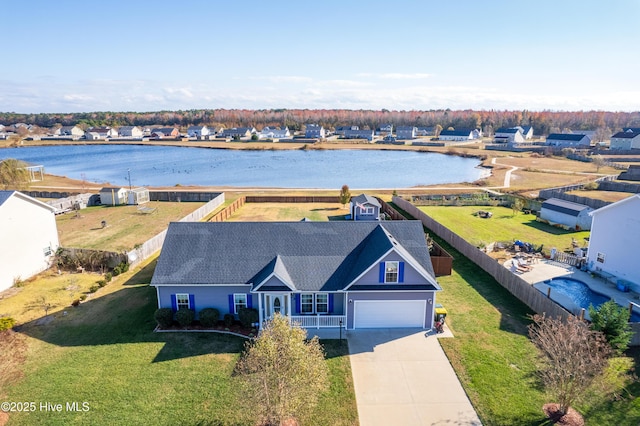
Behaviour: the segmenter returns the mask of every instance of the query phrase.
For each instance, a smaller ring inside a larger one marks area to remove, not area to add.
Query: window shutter
[[[294,294],[293,296],[295,299],[295,313],[299,314],[301,311],[301,294]]]
[[[171,301],[171,307],[174,312],[178,311],[177,310],[177,303],[176,294],[172,294],[170,295]]]
[[[399,262],[398,283],[403,283],[404,281],[404,266],[405,262]]]
[[[189,294],[189,303],[190,309],[194,311],[196,310],[195,305],[195,296],[193,294]]]
[[[379,266],[379,281],[380,283],[384,283],[385,275],[385,263],[383,262],[381,262]]]
[[[228,296],[229,302],[229,311],[232,315],[236,313],[235,312],[234,298],[233,294],[231,294]]]
[[[249,309],[253,307],[252,304],[252,294],[248,294],[246,295],[247,299],[247,308],[249,308]]]
[[[334,307],[334,294],[330,293],[328,295],[328,311],[329,313],[333,313]]]

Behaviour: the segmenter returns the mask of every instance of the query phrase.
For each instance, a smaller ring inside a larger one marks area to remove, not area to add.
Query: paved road
[[[481,423],[435,335],[430,335],[423,330],[409,329],[391,329],[389,330],[365,330],[349,331],[348,338],[351,364],[360,423],[361,426],[416,425],[456,425],[475,426]]]

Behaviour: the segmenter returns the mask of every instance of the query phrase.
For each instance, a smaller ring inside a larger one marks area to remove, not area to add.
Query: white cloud
[[[373,78],[381,79],[400,80],[425,79],[433,77],[433,74],[423,73],[383,73],[379,74],[367,73],[361,73],[357,74],[358,77]]]

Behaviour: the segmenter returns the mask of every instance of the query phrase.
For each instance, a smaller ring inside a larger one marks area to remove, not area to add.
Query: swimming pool
[[[590,305],[597,307],[610,300],[610,297],[603,295],[592,290],[588,285],[581,281],[576,279],[563,277],[558,277],[534,285],[534,287],[545,294],[547,293],[547,288],[551,288],[551,293],[549,297],[570,311],[577,307],[586,309],[588,314],[588,309]],[[633,311],[630,322],[640,322],[640,313]]]

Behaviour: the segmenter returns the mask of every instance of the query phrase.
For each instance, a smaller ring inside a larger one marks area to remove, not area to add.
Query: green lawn
[[[238,394],[232,371],[245,342],[242,338],[211,333],[154,333],[153,315],[157,302],[155,289],[148,286],[153,266],[153,262],[142,271],[131,271],[129,280],[109,284],[103,290],[112,290],[75,308],[67,308],[68,315],[57,312],[53,321],[45,325],[25,324],[20,330],[28,345],[28,356],[24,369],[24,377],[0,393],[6,393],[4,400],[61,403],[88,402],[88,412],[45,412],[11,414],[10,425],[73,424],[160,424],[243,425],[252,424],[251,403]],[[336,341],[326,341],[325,346],[330,373],[331,389],[324,395],[316,412],[303,424],[316,425],[357,425],[357,411],[346,344]]]
[[[520,213],[515,214],[511,208],[485,206],[481,207],[473,206],[420,206],[421,210],[440,223],[456,233],[472,244],[477,246],[497,241],[511,241],[518,240],[533,243],[536,247],[544,243],[544,250],[547,254],[554,247],[561,251],[571,249],[572,238],[576,240],[581,247],[587,242],[583,239],[589,236],[589,231],[568,231],[539,222],[535,221],[535,215]],[[472,215],[479,210],[491,211],[492,218],[485,219]]]

